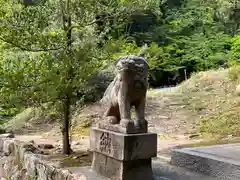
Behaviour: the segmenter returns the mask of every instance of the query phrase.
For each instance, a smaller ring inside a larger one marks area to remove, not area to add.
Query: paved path
[[[183,168],[171,166],[169,163],[164,160],[159,158],[155,158],[153,161],[153,166],[154,180],[217,180],[216,178],[210,177],[187,170]],[[70,167],[67,169],[74,173],[82,172],[87,178],[87,180],[97,180],[95,179],[102,180],[110,180],[110,179],[100,176],[91,170],[90,167]]]

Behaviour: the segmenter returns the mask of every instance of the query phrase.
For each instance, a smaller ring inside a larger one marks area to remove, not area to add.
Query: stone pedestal
[[[126,127],[122,127],[118,124],[110,124],[103,121],[104,122],[99,122],[97,125],[97,126],[99,129],[103,129],[112,131],[126,134],[130,134],[147,133],[148,131],[148,124],[147,121],[143,128],[137,129],[135,128],[134,124],[129,125],[126,129]]]
[[[151,161],[151,157],[156,157],[157,153],[157,134],[151,133],[130,134],[120,133],[112,131],[96,128],[92,128],[90,136],[90,147],[93,152],[92,169],[100,174],[113,180],[153,180]]]

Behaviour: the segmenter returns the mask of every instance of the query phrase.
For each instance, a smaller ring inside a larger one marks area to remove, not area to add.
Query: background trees
[[[1,9],[1,24],[0,28],[3,54],[1,61],[2,64],[1,69],[1,88],[3,97],[2,101],[12,106],[33,106],[48,102],[53,102],[58,108],[62,120],[63,146],[63,151],[66,155],[70,153],[69,133],[69,124],[71,105],[75,103],[76,98],[78,94],[84,94],[86,82],[91,75],[102,65],[101,56],[103,49],[99,46],[104,36],[109,31],[108,24],[113,24],[116,20],[120,22],[126,19],[131,12],[136,8],[145,8],[152,3],[149,1],[114,1],[110,2],[100,1],[53,0],[45,1],[25,1],[19,2],[2,0],[1,2],[4,8]],[[97,34],[94,28],[95,24],[100,20],[96,17],[102,14],[107,14],[99,19],[104,22],[106,26]],[[6,99],[8,93],[12,95]]]

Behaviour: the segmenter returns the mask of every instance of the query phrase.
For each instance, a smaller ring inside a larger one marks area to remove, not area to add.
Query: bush
[[[239,83],[240,79],[240,66],[234,66],[230,68],[229,71],[229,78],[233,81]]]
[[[111,82],[114,78],[116,74],[116,72],[115,68],[113,64],[120,56],[134,54],[138,54],[141,48],[142,47],[139,47],[134,43],[127,41],[129,40],[124,40],[120,39],[120,40],[113,41],[109,41],[105,46],[105,52],[104,57],[101,58],[108,59],[103,61],[105,63],[102,65],[106,67],[104,68],[97,73],[92,76],[91,77],[86,87],[79,95],[80,101],[79,99],[78,103],[83,104],[91,102],[95,102],[101,99],[106,89]]]
[[[240,65],[240,35],[237,35],[231,39],[231,50],[229,54],[230,54],[229,63],[230,66]]]
[[[80,93],[79,96],[80,100],[78,101],[78,105],[79,103],[83,105],[83,104],[88,103],[95,102],[101,99],[106,89],[111,82],[114,78],[116,73],[115,74],[115,70],[113,66],[111,66],[106,69],[101,70],[100,72],[91,77],[85,89],[84,88],[84,92]]]

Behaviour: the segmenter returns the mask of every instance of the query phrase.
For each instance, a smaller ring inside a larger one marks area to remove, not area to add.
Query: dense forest
[[[150,65],[150,73],[149,82],[152,87],[175,85],[186,79],[194,72],[223,67],[235,66],[240,63],[240,37],[239,33],[240,25],[240,3],[236,0],[123,0],[81,0],[0,0],[0,108],[1,117],[12,116],[24,108],[31,106],[38,106],[44,103],[52,103],[59,111],[60,119],[65,119],[63,126],[63,135],[67,136],[68,122],[72,105],[97,100],[112,77],[111,65],[120,55],[137,54],[146,44],[145,55]]]

